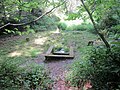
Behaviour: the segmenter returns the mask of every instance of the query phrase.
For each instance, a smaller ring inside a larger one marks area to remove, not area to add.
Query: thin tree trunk
[[[99,32],[95,22],[90,12],[86,6],[83,0],[81,0],[82,3],[89,16],[91,21],[92,21],[94,28],[96,32],[100,37],[108,49],[110,50],[110,46],[108,42],[102,34],[100,33]]]

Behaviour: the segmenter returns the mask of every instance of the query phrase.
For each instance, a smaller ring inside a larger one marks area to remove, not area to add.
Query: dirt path
[[[44,64],[46,68],[46,70],[50,71],[49,72],[49,76],[52,77],[50,78],[54,80],[53,87],[52,85],[52,90],[83,90],[83,89],[80,88],[82,87],[77,88],[79,87],[74,87],[70,86],[70,82],[66,82],[65,80],[65,76],[66,76],[69,70],[69,65],[75,60],[73,59],[61,59],[57,58],[56,60],[45,61],[45,59],[44,54],[40,55],[34,60],[34,61],[39,64]],[[83,86],[84,90],[88,90],[88,88],[89,88],[93,87],[91,86],[91,82],[88,82],[84,83],[84,88]],[[75,53],[76,55],[77,57],[77,53]],[[89,89],[92,90],[94,89]]]
[[[60,60],[58,57],[56,60],[52,60],[44,62],[44,58],[45,60],[44,55],[39,55],[41,56],[37,56],[39,57],[35,59],[35,62],[39,64],[44,64],[46,68],[49,72],[50,77],[54,80],[53,89],[54,90],[77,90],[75,89],[70,89],[71,87],[66,86],[65,79],[65,77],[69,69],[69,65],[73,62],[73,59],[64,59]]]
[[[53,90],[66,90],[65,83],[65,77],[67,73],[69,68],[68,69],[69,64],[73,61],[68,59],[64,60],[61,60],[57,59],[60,61],[53,61],[46,63],[46,66],[50,72],[50,76],[55,82],[55,84],[53,86]]]
[[[64,80],[64,77],[68,70],[68,65],[73,61],[69,59],[63,60],[58,60],[60,59],[56,60],[53,60],[49,62],[45,63],[45,64],[47,68],[50,72],[50,77],[54,80],[59,78],[63,80]]]

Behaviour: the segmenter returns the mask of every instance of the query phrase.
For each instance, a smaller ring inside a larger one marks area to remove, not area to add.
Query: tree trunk
[[[86,6],[83,0],[81,0],[82,4],[87,12],[90,18],[90,20],[91,20],[93,25],[96,32],[102,40],[108,49],[110,50],[110,46],[108,42],[102,34],[100,33],[99,32],[95,22],[92,16],[92,15]]]

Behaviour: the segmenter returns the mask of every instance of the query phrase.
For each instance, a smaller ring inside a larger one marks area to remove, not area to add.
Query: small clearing
[[[69,87],[69,88],[65,86],[65,75],[66,77],[68,70],[69,72],[69,67],[71,63],[72,63],[76,60],[80,60],[80,54],[84,54],[82,52],[83,50],[81,49],[87,47],[87,43],[91,40],[96,40],[97,37],[93,34],[90,33],[86,31],[66,31],[59,33],[54,33],[54,31],[43,31],[45,32],[41,32],[33,34],[26,35],[20,36],[15,36],[7,37],[3,39],[0,39],[0,60],[7,59],[16,60],[23,63],[22,66],[32,63],[36,63],[41,65],[41,64],[45,66],[47,71],[48,71],[50,76],[55,82],[53,86],[53,90],[77,90],[74,88],[75,89],[70,89],[73,87]],[[62,44],[67,45],[71,43],[71,41],[74,45],[75,58],[73,59],[65,59],[61,60],[61,59],[52,60],[44,62],[45,60],[44,55],[46,52],[49,46],[55,44]],[[26,41],[26,38],[29,38],[29,41]],[[67,88],[69,89],[65,89],[66,88]]]

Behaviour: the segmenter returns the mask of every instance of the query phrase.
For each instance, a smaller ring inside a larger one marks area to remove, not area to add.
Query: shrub
[[[112,48],[111,52],[109,52],[104,48],[96,48],[92,50],[91,54],[90,54],[86,57],[85,57],[83,61],[79,61],[73,64],[74,68],[73,67],[72,73],[69,74],[68,78],[72,83],[73,84],[77,86],[79,85],[79,81],[82,79],[83,80],[91,80],[94,88],[96,89],[94,90],[113,90],[120,89],[120,62],[119,57],[120,59],[120,54],[119,52],[120,48],[116,47],[115,47],[113,48]]]
[[[119,24],[114,26],[112,26],[109,30],[111,33],[112,31],[114,35],[115,34],[120,33],[120,25]]]
[[[25,90],[35,89],[46,90],[50,90],[52,89],[48,86],[50,85],[52,81],[48,76],[46,72],[43,67],[44,66],[42,66],[35,64],[30,64],[25,67],[21,67],[16,63],[10,61],[12,60],[6,60],[0,63],[0,86],[2,90],[19,90],[21,88]]]
[[[119,22],[119,17],[115,12],[117,11],[112,11],[114,10],[111,11],[106,13],[100,21],[100,25],[101,29],[110,28],[113,26],[118,25],[120,21]]]
[[[86,29],[86,27],[82,25],[73,25],[69,27],[68,26],[67,30],[73,30],[78,31],[76,30],[81,31],[87,30]]]
[[[95,88],[100,89],[114,89],[116,88],[117,90],[118,86],[118,82],[120,85],[120,81],[119,83],[120,79],[119,80],[120,76],[120,64],[119,57],[120,59],[120,54],[118,50],[120,50],[120,48],[117,48],[115,51],[115,47],[113,50],[112,48],[112,51],[108,53],[106,49],[102,48],[104,49],[97,48],[99,49],[95,49],[92,54],[90,58],[91,64],[92,62],[92,67],[94,70],[90,73],[93,75],[92,79],[93,85],[94,83]],[[97,80],[99,81],[96,81]]]
[[[47,73],[46,73],[44,68],[42,67],[44,66],[37,65],[33,65],[32,68],[30,64],[28,67],[30,67],[28,71],[27,71],[22,74],[21,75],[20,81],[21,79],[23,82],[22,81],[24,89],[34,89],[47,90],[51,90],[51,87],[48,87],[51,85],[52,81],[48,76]]]
[[[49,16],[44,16],[44,17],[40,19],[42,20],[39,20],[35,23],[32,25],[32,28],[36,31],[48,30],[52,30],[56,29],[56,25],[57,27],[56,23],[58,22],[57,19],[54,18]]]
[[[87,27],[87,31],[94,33],[95,33],[94,26],[92,24],[88,24],[86,25]]]
[[[67,26],[65,23],[61,22],[59,23],[58,24],[58,28],[62,30],[66,30]]]
[[[81,31],[85,31],[86,30],[92,32],[94,31],[94,29],[93,25],[89,24],[82,24],[80,25],[74,25],[70,26],[65,30],[70,30]]]
[[[21,70],[17,65],[19,64],[17,64],[10,59],[11,60],[4,60],[0,61],[0,87],[3,88],[13,87],[17,87],[17,85],[19,84],[19,80],[18,82],[17,78],[21,72],[22,68]]]
[[[54,15],[52,15],[51,18],[54,22],[59,22],[60,20],[60,18]]]
[[[92,47],[88,48],[87,47],[80,49],[82,53],[81,52],[81,56],[80,60],[76,60],[71,66],[70,68],[71,68],[69,73],[67,75],[66,80],[71,82],[71,85],[79,87],[82,83],[81,84],[79,83],[83,80],[87,81],[85,80],[90,80],[90,71],[92,71],[88,68],[90,68],[90,64],[88,63],[90,63],[88,59],[90,56],[88,53],[92,53],[90,52],[91,48]]]

